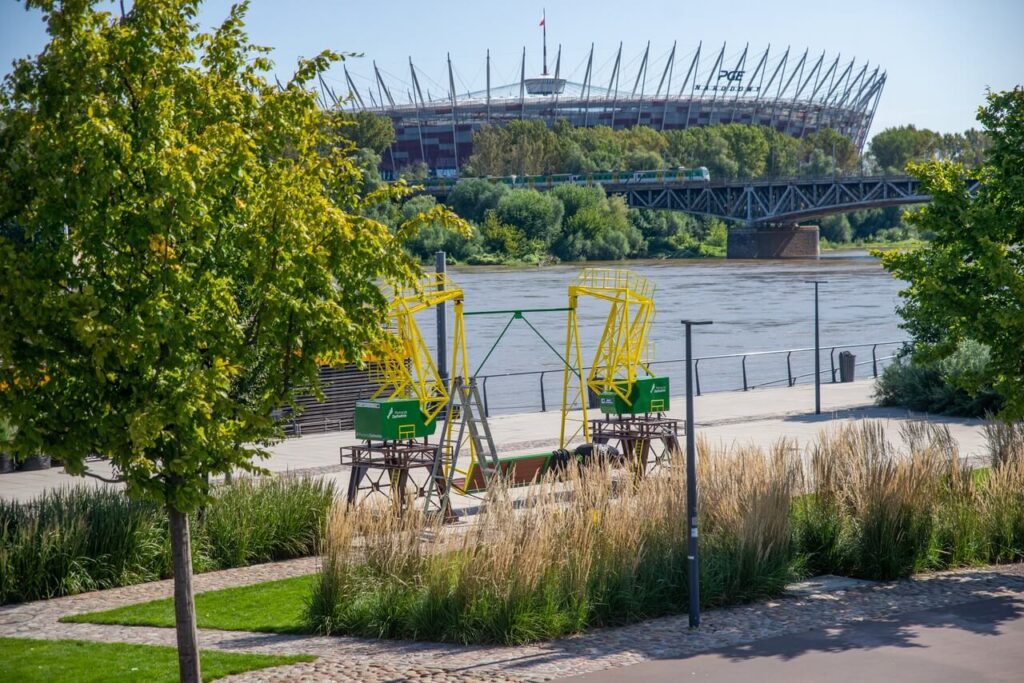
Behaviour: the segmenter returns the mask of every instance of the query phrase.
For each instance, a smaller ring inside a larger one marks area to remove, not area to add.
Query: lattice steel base
[[[368,441],[363,444],[341,448],[341,464],[349,464],[352,468],[347,493],[347,504],[352,505],[379,494],[389,500],[397,513],[404,513],[411,499],[425,497],[429,491],[433,501],[445,501],[443,512],[446,518],[451,518],[451,511],[444,493],[446,482],[443,476],[436,479],[431,475],[438,452],[437,446],[423,441]],[[412,473],[422,469],[424,476],[414,478]]]
[[[680,420],[663,417],[662,414],[645,414],[602,418],[589,421],[591,440],[595,443],[603,443],[616,446],[633,470],[635,478],[642,478],[648,471],[670,463],[673,457],[681,452],[679,437],[685,434],[685,428],[680,425]]]

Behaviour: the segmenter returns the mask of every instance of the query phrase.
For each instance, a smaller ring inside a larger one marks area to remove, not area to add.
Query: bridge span
[[[607,193],[624,196],[628,205],[635,208],[672,210],[723,219],[739,225],[730,229],[728,253],[731,258],[763,258],[816,257],[818,253],[818,231],[816,226],[801,226],[797,223],[831,215],[865,209],[925,203],[932,199],[921,191],[919,181],[907,175],[875,175],[728,181],[675,179],[664,179],[659,172],[616,172],[596,181],[593,175],[535,176],[491,179],[512,186],[547,190],[562,184],[601,185]],[[423,191],[443,199],[454,185],[454,181],[442,182],[429,182]],[[977,180],[966,180],[968,190],[974,195],[979,184]]]
[[[930,202],[931,197],[921,192],[918,180],[908,176],[838,176],[822,178],[799,178],[751,181],[735,181],[666,185],[659,187],[626,184],[616,187],[605,186],[609,193],[624,194],[630,206],[638,208],[679,210],[688,213],[711,216],[752,226],[768,224],[790,224],[834,214],[866,209]],[[976,188],[977,181],[972,181],[968,188],[973,192]]]
[[[841,176],[724,181],[662,180],[652,177],[651,172],[619,172],[608,179],[596,180],[587,175],[509,177],[491,180],[518,188],[551,189],[561,184],[601,185],[607,193],[623,195],[630,207],[673,210],[719,218],[752,226],[768,224],[788,224],[856,210],[929,202],[931,198],[919,190],[919,181],[907,175]],[[454,180],[446,182],[429,181],[423,191],[443,199],[454,185]],[[979,181],[968,181],[968,188],[973,195]]]

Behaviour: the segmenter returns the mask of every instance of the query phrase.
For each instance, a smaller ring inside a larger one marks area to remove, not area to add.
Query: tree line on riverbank
[[[910,125],[886,129],[874,137],[862,156],[848,137],[828,128],[799,140],[762,125],[726,124],[663,132],[642,126],[617,130],[604,126],[577,128],[558,120],[550,129],[542,121],[516,121],[503,128],[485,126],[473,134],[474,152],[462,171],[464,176],[448,199],[449,206],[475,226],[471,235],[460,236],[429,226],[407,244],[410,251],[424,260],[442,248],[460,262],[477,263],[539,262],[547,260],[605,260],[724,255],[726,225],[720,220],[669,212],[631,209],[598,188],[557,190],[544,195],[528,188],[512,192],[503,186],[485,186],[481,176],[529,175],[706,166],[714,179],[814,176],[850,173],[901,173],[908,162],[935,158],[956,161],[971,167],[979,164],[989,143],[986,134],[973,129],[962,133],[942,134]],[[819,222],[825,245],[898,241],[928,237],[904,224],[900,206],[826,217]],[[341,131],[358,145],[371,182],[381,183],[375,167],[394,137],[387,120],[364,112],[342,115]],[[375,216],[393,224],[412,212],[433,207],[432,198],[415,197],[401,207],[392,207]],[[413,183],[426,179],[427,168],[421,164],[404,169],[401,176]]]

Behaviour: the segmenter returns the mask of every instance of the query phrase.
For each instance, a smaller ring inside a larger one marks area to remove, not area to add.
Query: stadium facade
[[[344,70],[348,97],[343,99],[325,82],[321,82],[325,104],[384,114],[393,121],[397,140],[382,154],[381,169],[386,178],[421,161],[437,176],[456,176],[472,153],[472,133],[484,125],[501,126],[516,120],[543,120],[549,125],[562,118],[574,126],[608,126],[618,129],[641,125],[664,131],[726,123],[762,124],[798,138],[832,127],[847,136],[862,150],[886,81],[886,73],[875,65],[792,49],[751,52],[749,45],[730,54],[725,43],[719,50],[705,51],[701,43],[688,54],[678,56],[675,43],[665,58],[652,58],[650,44],[632,62],[624,63],[622,46],[600,67],[596,66],[594,46],[571,74],[565,70],[560,46],[552,74],[548,69],[545,38],[543,73],[528,77],[525,47],[513,82],[492,86],[492,62],[489,50],[482,69],[486,84],[477,91],[464,85],[449,56],[442,95],[431,94],[429,84],[438,87],[409,60],[409,73],[401,78],[381,71],[374,62],[370,76]]]

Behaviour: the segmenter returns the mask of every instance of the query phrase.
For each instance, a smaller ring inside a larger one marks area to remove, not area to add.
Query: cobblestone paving
[[[224,680],[237,681],[447,681],[462,683],[481,681],[543,681],[660,658],[685,656],[725,646],[737,646],[764,638],[827,628],[839,634],[847,624],[992,597],[1024,594],[1024,563],[926,575],[899,582],[856,586],[844,591],[785,597],[769,602],[705,611],[700,631],[690,632],[686,615],[652,620],[626,627],[597,630],[569,638],[521,647],[490,647],[202,630],[199,637],[204,648],[271,653],[305,653],[318,656],[317,661],[241,674]],[[0,608],[0,636],[84,639],[174,645],[173,629],[58,623],[59,617],[171,595],[171,583],[166,581]],[[196,589],[202,591],[298,575],[315,571],[315,559],[300,560],[218,572],[196,576]]]

